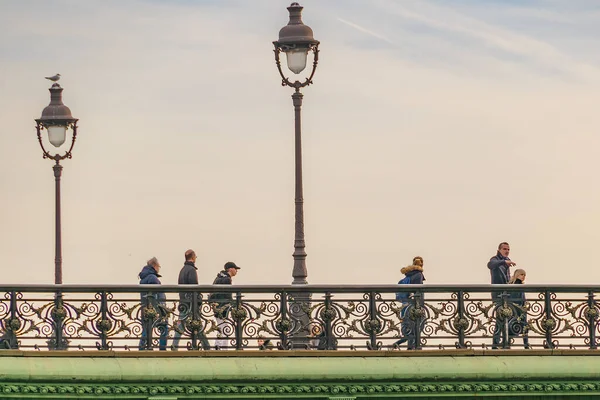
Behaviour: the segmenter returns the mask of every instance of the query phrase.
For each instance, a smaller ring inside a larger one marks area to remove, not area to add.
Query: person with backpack
[[[415,306],[410,302],[415,293],[405,292],[398,292],[396,295],[396,300],[401,302],[402,308],[400,313],[402,338],[395,342],[393,345],[396,349],[403,343],[408,342],[407,348],[412,351],[418,347],[415,339],[415,321],[411,320],[409,316],[409,310]],[[397,283],[401,285],[408,284],[422,284],[425,279],[423,272],[423,258],[419,256],[413,258],[412,265],[402,268],[401,272],[406,276]],[[419,300],[419,305],[424,306],[424,300],[422,296]],[[418,329],[422,330],[423,324],[422,320]]]
[[[209,300],[212,304],[218,329],[218,338],[215,343],[215,349],[218,350],[227,348],[228,341],[224,332],[226,325],[226,319],[233,300],[231,292],[227,293],[214,292],[209,296]],[[233,262],[228,262],[224,264],[224,269],[218,273],[212,285],[232,285],[232,278],[237,275],[237,273],[240,268]]]

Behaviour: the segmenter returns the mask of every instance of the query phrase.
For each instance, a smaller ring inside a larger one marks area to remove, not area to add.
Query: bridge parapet
[[[325,350],[387,350],[406,349],[417,350],[494,348],[509,349],[518,346],[536,349],[597,349],[600,330],[598,319],[600,308],[596,298],[600,286],[570,285],[545,286],[535,285],[380,285],[359,286],[291,285],[287,286],[139,285],[119,286],[45,285],[17,285],[0,287],[4,295],[0,303],[0,347],[27,350],[153,350],[164,349],[209,351],[231,349],[243,350],[260,349],[286,351],[302,349]]]

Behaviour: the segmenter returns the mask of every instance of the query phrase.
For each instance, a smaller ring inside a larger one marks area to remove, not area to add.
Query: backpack
[[[408,300],[410,293],[406,292],[397,292],[396,295],[396,300],[404,302],[408,302]],[[406,276],[406,277],[399,281],[398,284],[410,284],[411,279],[409,278],[411,277]]]

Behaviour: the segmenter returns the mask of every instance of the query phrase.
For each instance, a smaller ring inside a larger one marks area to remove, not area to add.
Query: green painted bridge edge
[[[576,356],[517,356],[423,357],[259,357],[95,357],[93,353],[86,356],[44,357],[44,353],[39,352],[35,355],[16,357],[0,357],[0,382],[93,383],[111,382],[116,383],[192,384],[251,383],[257,382],[282,384],[289,383],[298,383],[315,385],[321,382],[355,383],[390,382],[412,382],[433,383],[437,382],[498,381],[600,381],[600,355]]]
[[[318,398],[323,399],[338,398],[355,399],[381,397],[395,398],[401,397],[448,397],[527,396],[535,395],[542,396],[561,396],[600,395],[600,381],[592,382],[581,381],[577,382],[565,382],[548,381],[544,382],[517,383],[501,382],[490,383],[480,382],[407,383],[355,384],[323,383],[316,385],[290,384],[234,384],[200,385],[173,384],[169,385],[137,384],[51,384],[20,382],[22,383],[0,384],[0,397],[21,398],[25,397],[46,398],[136,398],[176,399],[195,398]]]
[[[532,355],[381,357],[164,357],[131,357],[96,357],[92,354],[72,356],[45,356],[41,351],[27,355],[0,357],[0,398],[175,399],[322,399],[417,398],[505,397],[509,399],[532,396],[571,396],[575,398],[600,396],[600,357],[596,352],[592,355]]]

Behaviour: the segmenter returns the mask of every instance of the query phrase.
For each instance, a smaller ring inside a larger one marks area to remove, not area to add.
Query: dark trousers
[[[165,322],[160,322],[155,325],[159,331],[159,350],[163,351],[166,350],[167,343],[168,329],[168,324]],[[139,344],[139,350],[146,350],[146,344],[148,340],[148,335],[145,325],[142,331],[142,333]]]
[[[176,324],[176,328],[173,340],[172,346],[172,350],[178,350],[179,344],[182,334],[185,330],[185,320],[179,320]],[[210,345],[203,330],[198,332],[198,337],[204,350],[210,350]]]
[[[400,316],[402,320],[401,327],[401,331],[402,337],[393,344],[395,346],[399,346],[404,343],[408,342],[407,347],[408,350],[413,350],[417,348],[416,343],[416,328],[422,331],[423,325],[423,321],[420,321],[420,325],[421,326],[417,327],[417,321],[411,320],[409,316],[408,311],[412,306],[408,306],[405,303],[403,308],[402,308]]]
[[[527,314],[522,305],[516,304],[509,301],[508,306],[512,308],[514,316],[509,319],[500,318],[496,315],[492,349],[497,349],[501,347],[503,332],[506,331],[507,340],[509,341],[508,345],[510,348],[510,340],[520,335],[523,335],[523,340],[524,348],[529,348],[529,341],[527,329]],[[495,302],[496,310],[503,305],[499,302]]]

